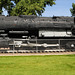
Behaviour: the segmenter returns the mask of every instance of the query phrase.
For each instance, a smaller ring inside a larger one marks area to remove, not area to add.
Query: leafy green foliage
[[[11,3],[11,0],[0,0],[0,15],[2,12],[2,7],[4,7],[6,9],[10,10],[11,9],[11,5],[13,5],[13,3]]]
[[[72,4],[72,8],[70,9],[72,16],[75,16],[75,4],[73,2]]]
[[[16,4],[16,5],[13,9],[12,8],[11,15],[38,15],[36,14],[41,15],[42,15],[42,14],[45,10],[46,5],[53,6],[51,5],[55,4],[54,0],[14,0]]]
[[[8,10],[9,15],[16,15],[14,16],[23,15],[38,15],[36,14],[41,15],[42,15],[42,14],[45,10],[46,5],[53,6],[51,5],[55,4],[54,0],[0,0],[0,15],[2,12],[2,7],[3,7]],[[14,1],[16,5],[15,7],[13,6],[14,4],[10,1]]]

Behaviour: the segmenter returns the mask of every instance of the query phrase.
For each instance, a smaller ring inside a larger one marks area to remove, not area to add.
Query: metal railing
[[[12,49],[13,51],[18,50],[16,51],[22,50],[20,51],[24,50],[22,51],[29,51],[27,50],[32,51],[34,51],[32,50],[37,51],[41,51],[39,50],[44,51],[56,51],[54,50],[59,51],[71,50],[75,50],[75,39],[40,39],[34,38],[36,39],[13,39],[13,43],[8,45],[12,46]]]

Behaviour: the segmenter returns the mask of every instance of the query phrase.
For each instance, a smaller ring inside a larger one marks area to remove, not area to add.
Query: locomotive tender
[[[72,50],[75,51],[75,18],[73,17],[62,17],[64,16],[60,17],[56,16],[50,17],[38,17],[34,15],[26,16],[28,15],[22,15],[18,16],[0,16],[0,51],[3,51],[4,49],[5,52],[10,51],[8,52],[13,51],[18,51],[16,52],[24,51],[22,52],[31,51],[65,51],[70,50],[68,51]]]

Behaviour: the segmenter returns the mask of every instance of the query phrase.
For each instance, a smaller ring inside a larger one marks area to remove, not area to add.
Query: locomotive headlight
[[[71,44],[71,47],[74,47],[74,44]]]

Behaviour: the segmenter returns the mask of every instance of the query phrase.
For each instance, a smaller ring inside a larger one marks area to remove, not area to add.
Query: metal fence
[[[75,51],[75,39],[13,39],[12,43],[10,43],[10,46],[11,50],[15,50],[19,51],[19,50],[23,51],[21,50],[26,51],[68,51],[72,50]]]

